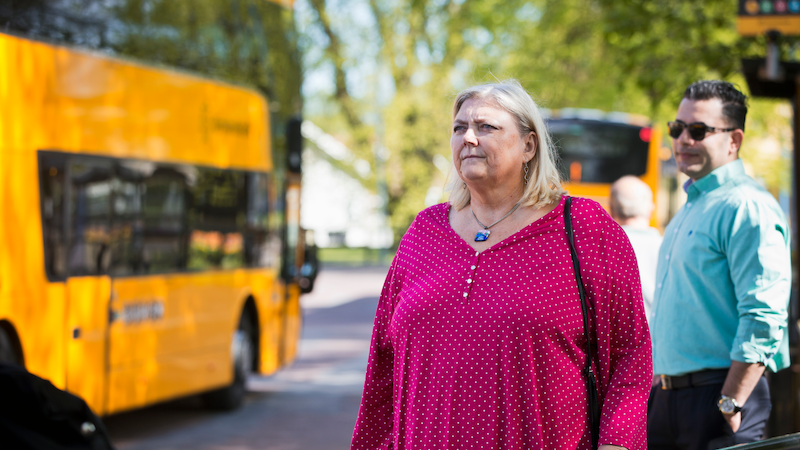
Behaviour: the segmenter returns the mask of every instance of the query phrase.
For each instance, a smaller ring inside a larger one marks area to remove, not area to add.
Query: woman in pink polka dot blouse
[[[564,224],[565,197],[554,162],[553,149],[538,107],[516,81],[467,88],[455,98],[451,150],[458,178],[451,191],[450,201],[421,211],[404,236],[383,287],[376,316],[362,401],[352,440],[351,449],[459,449],[591,449],[586,380],[583,374],[586,346],[580,301]],[[643,307],[638,270],[633,250],[623,230],[592,200],[575,198],[572,203],[575,242],[589,301],[590,334],[595,342],[592,368],[597,377],[601,408],[599,449],[646,449],[646,405],[652,377],[651,344]]]

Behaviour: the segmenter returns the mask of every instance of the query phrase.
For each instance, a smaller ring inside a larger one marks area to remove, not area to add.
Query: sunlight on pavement
[[[346,356],[350,354],[355,356],[368,351],[370,342],[368,340],[350,339],[303,339],[300,343],[300,347],[298,357],[302,359],[329,356],[334,354],[338,357]]]
[[[377,268],[375,269],[362,269],[358,271],[335,270],[329,269],[321,271],[316,280],[314,289],[311,293],[301,296],[301,304],[303,308],[309,309],[334,307],[363,298],[379,296],[388,268]]]
[[[272,376],[267,377],[259,376],[251,376],[248,381],[248,390],[255,392],[286,391],[325,391],[330,392],[331,388],[337,388],[348,391],[359,392],[363,385],[368,352],[370,341],[366,339],[307,339],[301,341],[297,362],[290,367]]]
[[[249,376],[247,389],[252,392],[309,392],[351,394],[359,395],[363,387],[370,343],[373,312],[385,278],[388,268],[357,269],[341,269],[323,270],[316,281],[314,291],[301,297],[302,305],[306,311],[303,336],[300,342],[296,361],[288,367],[271,376]],[[362,307],[359,302],[369,302]]]

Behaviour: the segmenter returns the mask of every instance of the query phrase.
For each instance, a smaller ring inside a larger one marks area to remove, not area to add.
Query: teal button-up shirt
[[[745,173],[740,159],[720,167],[685,188],[688,195],[687,203],[675,216],[666,229],[657,267],[653,317],[651,323],[655,373],[676,376],[707,369],[728,368],[733,360],[749,363],[763,363],[769,370],[776,371],[789,366],[787,321],[791,279],[790,246],[790,232],[783,213],[775,199]]]

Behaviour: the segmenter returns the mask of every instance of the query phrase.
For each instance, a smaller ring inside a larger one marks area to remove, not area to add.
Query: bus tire
[[[21,365],[13,342],[7,331],[0,325],[0,363],[8,363],[17,365]]]
[[[219,410],[232,410],[241,406],[246,392],[246,382],[248,374],[252,372],[253,350],[253,338],[254,334],[253,323],[248,313],[244,312],[240,319],[238,327],[233,336],[231,348],[234,378],[230,385],[207,393],[203,395],[203,401],[208,408]]]

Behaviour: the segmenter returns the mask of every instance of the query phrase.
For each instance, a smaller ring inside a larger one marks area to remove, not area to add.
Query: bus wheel
[[[11,339],[6,330],[0,327],[0,363],[9,363],[11,364],[20,365],[20,361],[17,355]]]
[[[244,312],[240,320],[239,325],[233,336],[231,348],[234,377],[233,381],[229,386],[204,394],[203,399],[206,406],[213,409],[224,410],[232,410],[241,406],[246,390],[246,381],[248,374],[252,371],[253,351],[253,345],[252,341],[254,334],[253,324],[248,314]]]

